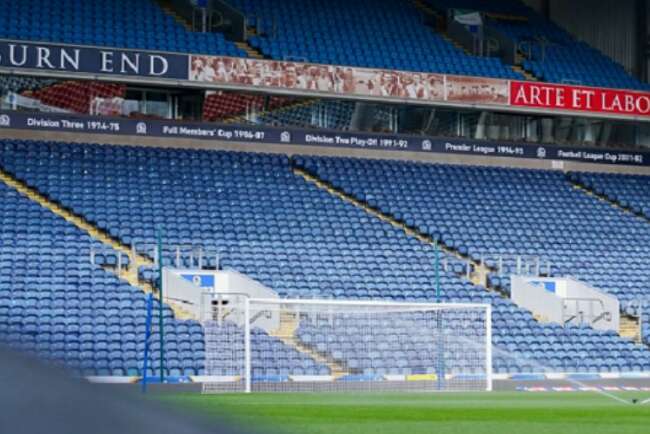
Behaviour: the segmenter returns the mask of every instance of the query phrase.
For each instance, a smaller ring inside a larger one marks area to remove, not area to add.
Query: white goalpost
[[[404,303],[377,301],[344,301],[288,299],[258,299],[236,294],[222,294],[218,296],[211,295],[211,301],[203,316],[205,335],[205,375],[203,382],[203,393],[270,391],[288,392],[298,391],[490,391],[492,387],[491,306],[486,304],[442,303]]]

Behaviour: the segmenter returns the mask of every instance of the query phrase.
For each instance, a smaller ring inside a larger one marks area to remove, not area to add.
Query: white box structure
[[[552,322],[562,325],[587,325],[595,329],[613,331],[618,333],[620,325],[620,304],[617,297],[590,286],[586,283],[570,277],[552,277],[548,278],[520,276],[512,276],[511,277],[511,298],[514,303],[538,316],[542,322]]]
[[[354,301],[259,299],[230,294],[225,305],[219,301],[205,304],[206,308],[202,319],[205,332],[206,369],[203,385],[203,393],[266,391],[415,391],[489,391],[492,387],[491,306],[482,304],[399,303],[378,301]]]

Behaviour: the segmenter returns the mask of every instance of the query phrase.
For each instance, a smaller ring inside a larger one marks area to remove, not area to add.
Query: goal
[[[491,306],[482,304],[449,304],[314,300],[256,299],[234,294],[222,294],[214,297],[208,309],[204,309],[205,351],[206,360],[203,393],[266,391],[442,391],[488,391],[492,388],[491,323]]]

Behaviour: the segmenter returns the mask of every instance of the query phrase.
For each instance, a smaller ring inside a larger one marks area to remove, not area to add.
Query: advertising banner
[[[564,110],[568,111],[643,117],[650,117],[650,93],[624,90],[581,86],[573,86],[534,82],[526,82],[512,81],[510,92],[510,105],[518,107],[527,107],[554,110]]]
[[[143,120],[46,113],[0,112],[0,130],[8,128],[22,130],[68,132],[182,139],[197,139],[210,141],[241,143],[244,151],[247,143],[281,144],[308,147],[320,147],[427,153],[454,154],[480,156],[484,158],[501,157],[567,161],[602,164],[645,166],[650,166],[650,152],[582,148],[578,147],[459,139],[436,138],[422,136],[387,134],[322,131],[299,129],[288,129],[242,125],[181,122],[172,120]]]
[[[247,86],[271,91],[280,89],[298,91],[310,94],[331,94],[358,97],[376,97],[388,101],[392,100],[437,103],[450,103],[487,108],[507,107],[525,109],[529,112],[548,113],[558,110],[576,113],[600,114],[604,117],[650,118],[650,92],[644,92],[580,86],[573,86],[534,82],[512,81],[482,77],[463,76],[325,65],[286,61],[279,61],[191,55],[190,81],[227,85]]]
[[[507,80],[499,80],[487,78],[445,75],[446,89],[446,96],[445,101],[450,102],[504,106],[509,104],[509,86]]]
[[[299,62],[171,53],[18,41],[0,40],[0,70],[6,72],[36,73],[69,78],[99,78],[111,81],[111,77],[129,78],[135,82],[144,80],[173,80],[175,84],[209,88],[230,86],[271,92],[288,91],[303,95],[377,99],[388,102],[444,104],[487,110],[505,109],[543,114],[553,114],[558,111],[578,115],[587,113],[608,118],[624,118],[650,121],[650,92],[646,92],[488,78],[316,64]]]
[[[281,89],[362,97],[379,97],[387,100],[394,99],[427,102],[467,102],[504,105],[509,104],[509,88],[508,81],[481,77],[447,76],[441,74],[410,72],[303,63],[287,61],[277,61],[211,56],[198,56],[192,55],[191,60],[190,80],[216,84],[248,86],[271,90]]]

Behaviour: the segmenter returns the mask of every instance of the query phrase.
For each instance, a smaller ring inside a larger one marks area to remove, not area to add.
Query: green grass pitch
[[[196,411],[204,415],[225,418],[244,428],[251,427],[253,431],[295,434],[462,434],[507,434],[511,433],[532,434],[609,434],[650,433],[650,405],[627,405],[595,393],[551,393],[495,392],[491,393],[445,393],[441,394],[413,393],[364,394],[352,393],[328,394],[290,393],[201,395],[197,394],[184,394],[165,396],[160,399],[182,410]],[[631,400],[635,398],[642,400],[650,396],[648,392],[618,393],[619,397]]]

